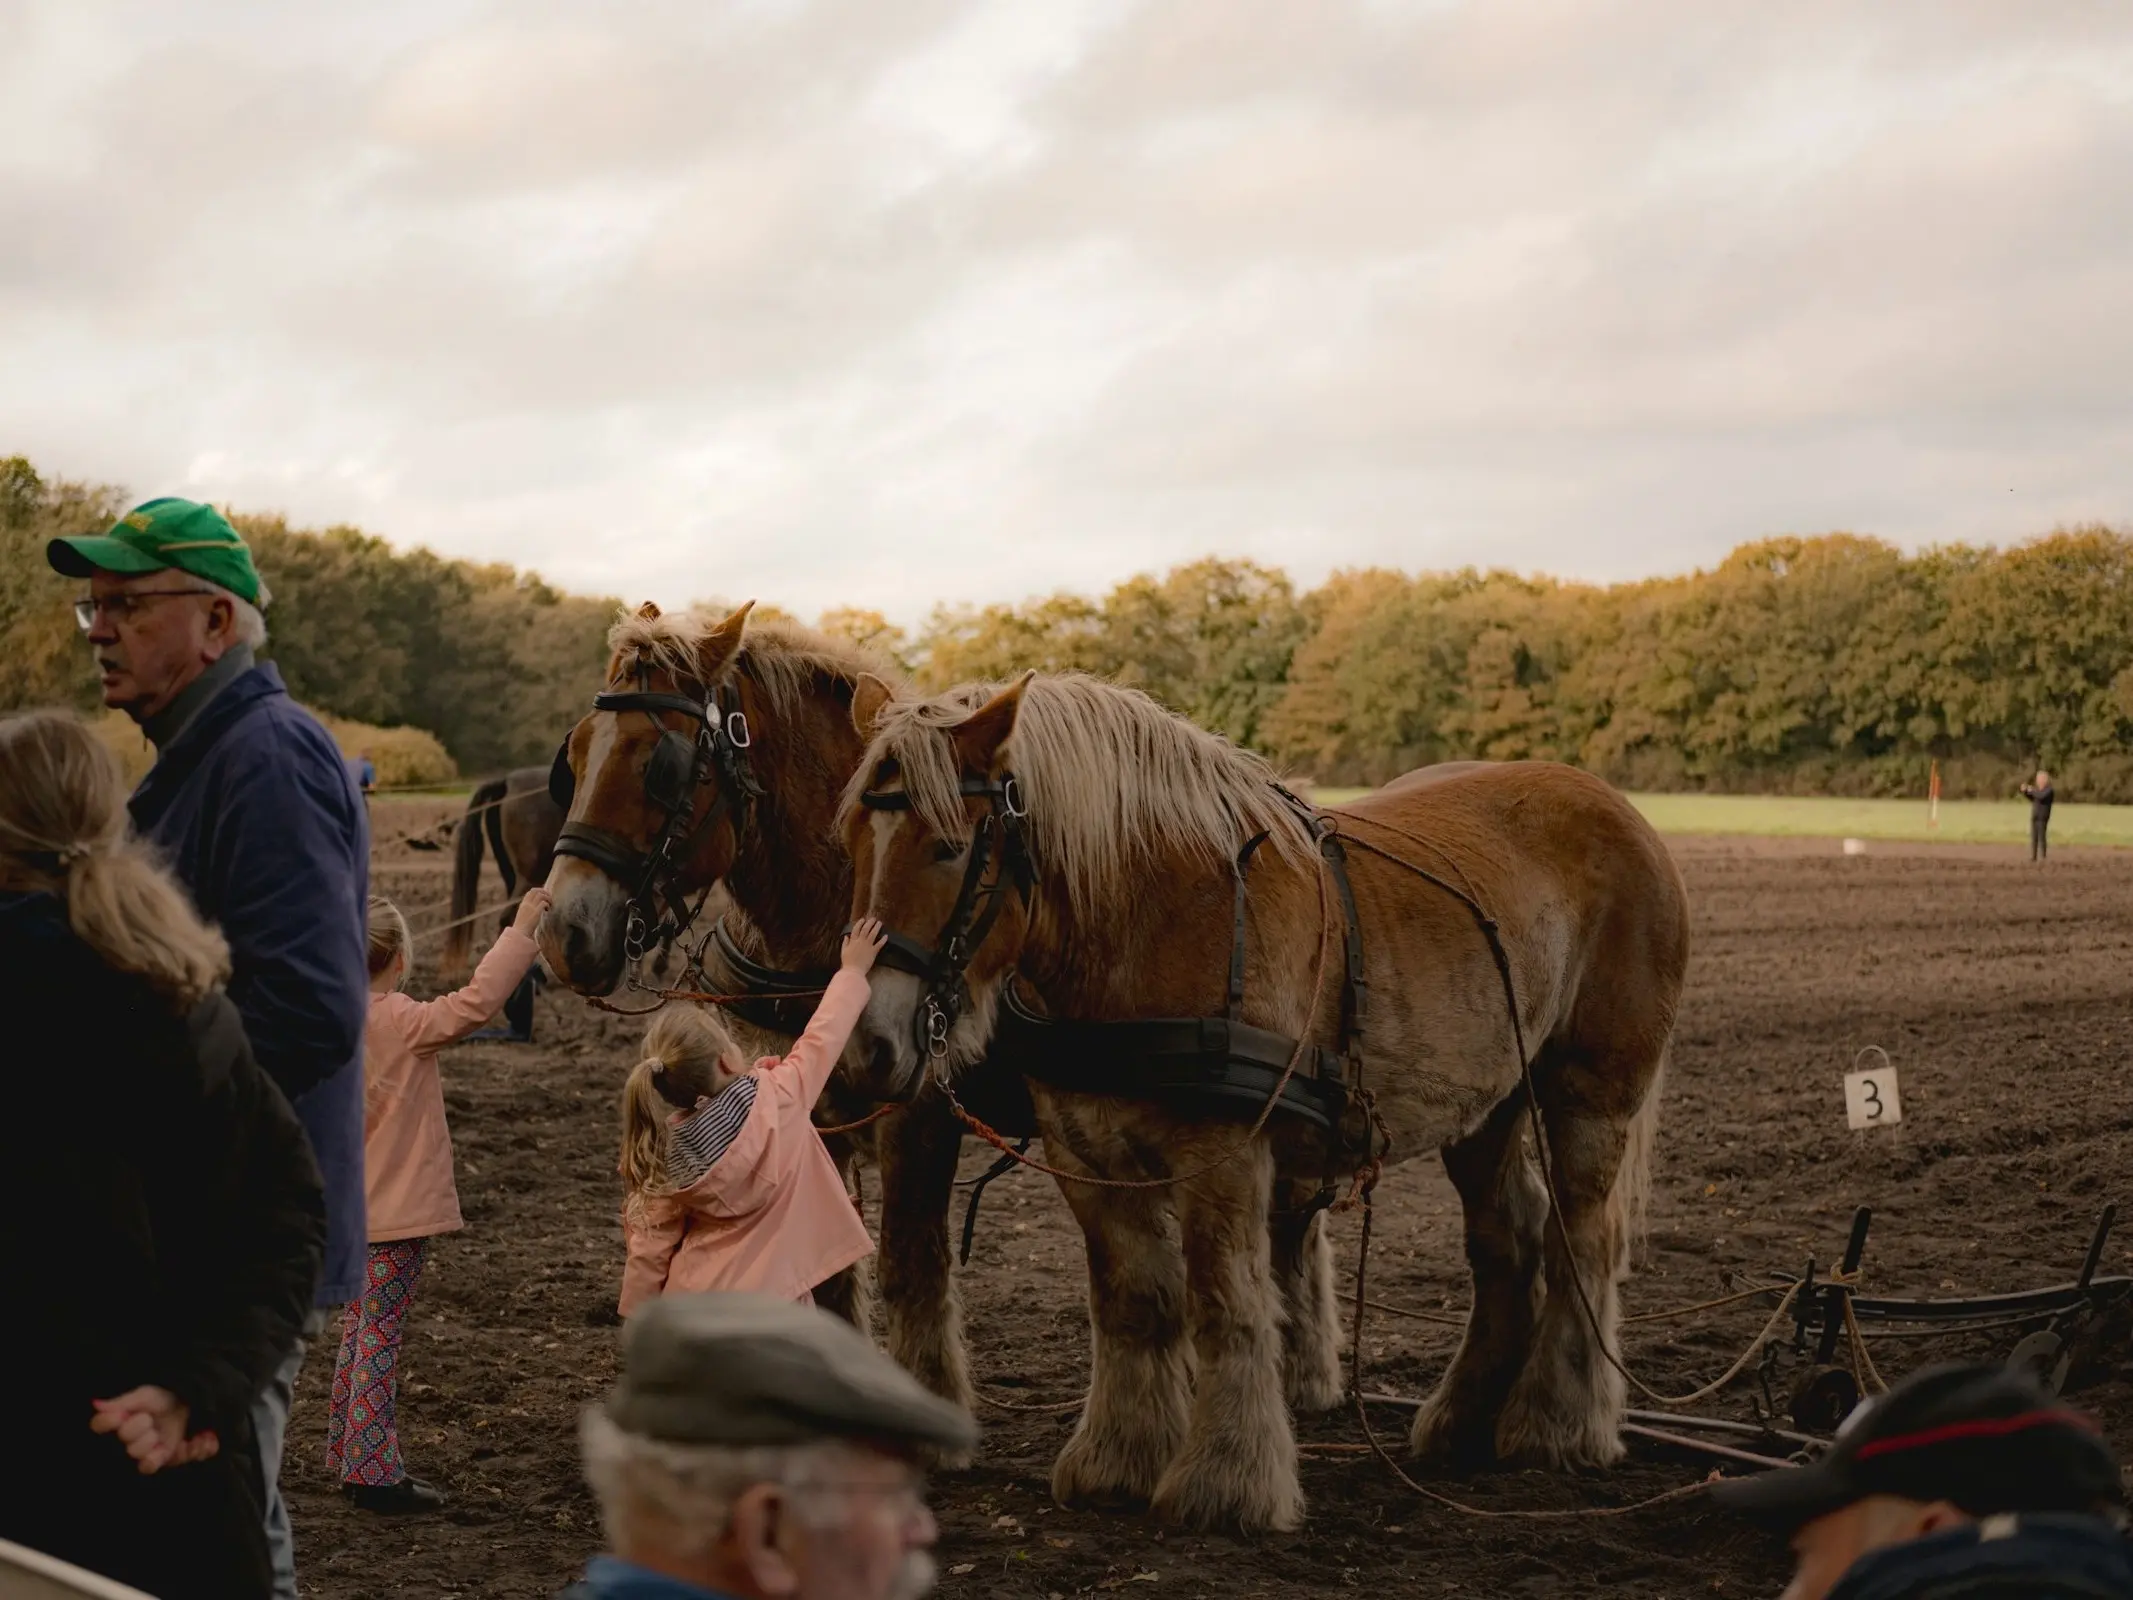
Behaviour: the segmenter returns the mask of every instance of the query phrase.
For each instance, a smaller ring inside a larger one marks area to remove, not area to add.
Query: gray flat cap
[[[895,1446],[928,1446],[957,1453],[974,1448],[979,1430],[968,1412],[932,1394],[846,1322],[812,1307],[756,1294],[704,1293],[660,1296],[635,1313],[625,1326],[621,1377],[606,1406],[610,1419],[624,1430],[671,1442],[742,1447],[791,1445],[826,1439],[848,1439]]]

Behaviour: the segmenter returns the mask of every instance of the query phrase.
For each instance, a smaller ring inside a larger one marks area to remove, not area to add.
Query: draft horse
[[[814,1009],[811,997],[833,972],[851,890],[849,865],[833,828],[839,798],[864,749],[850,712],[856,683],[888,668],[863,652],[790,624],[749,622],[749,606],[721,619],[662,613],[649,603],[614,626],[605,688],[565,742],[552,775],[566,812],[547,885],[556,899],[537,936],[552,971],[579,994],[608,995],[653,942],[687,932],[708,893],[723,890],[725,913],[703,935],[696,962],[713,990],[756,994],[730,1017],[759,1031],[767,1048],[789,1044]],[[967,1407],[975,1404],[949,1253],[948,1218],[961,1135],[942,1099],[932,1095],[854,1136],[879,1167],[883,1186],[878,1281],[889,1350],[930,1389]],[[861,1107],[834,1079],[820,1122],[851,1122]],[[867,1312],[848,1287],[823,1298],[864,1327]],[[831,1142],[843,1165],[856,1152],[839,1137]]]
[[[1314,813],[1277,787],[1266,764],[1124,688],[1080,675],[1028,676],[998,693],[900,701],[884,682],[861,684],[852,709],[871,743],[840,811],[858,913],[896,930],[855,1042],[879,1095],[910,1094],[934,1063],[975,1059],[994,1030],[1135,1023],[1151,1039],[1198,1018],[1223,1028],[1234,1064],[1238,1022],[1294,1045],[1269,1094],[1305,1085],[1330,1114],[1249,1117],[1173,1076],[1155,1051],[1144,1069],[1060,1060],[1035,1091],[1038,1124],[1088,1244],[1093,1365],[1087,1405],[1053,1472],[1063,1502],[1143,1501],[1185,1525],[1287,1530],[1304,1514],[1283,1379],[1279,1216],[1389,1145],[1391,1160],[1438,1148],[1464,1205],[1474,1304],[1458,1353],[1412,1429],[1417,1453],[1578,1465],[1615,1461],[1626,1394],[1616,1361],[1617,1291],[1643,1196],[1662,1074],[1689,947],[1684,892],[1670,857],[1647,823],[1599,779],[1555,764],[1490,765],[1400,784],[1333,812]],[[1544,1131],[1545,1167],[1526,1148],[1531,1116]]]
[[[544,882],[564,815],[549,795],[549,767],[524,767],[477,786],[456,829],[451,909],[441,965],[446,976],[464,972],[471,952],[485,842],[498,867],[506,894],[515,904],[521,882],[529,887]]]

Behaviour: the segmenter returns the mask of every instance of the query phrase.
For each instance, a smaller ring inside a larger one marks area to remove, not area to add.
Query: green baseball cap
[[[146,501],[115,522],[106,534],[55,538],[47,544],[47,559],[52,568],[64,575],[85,578],[98,571],[127,574],[176,569],[219,586],[252,604],[260,603],[261,581],[247,545],[228,521],[211,506],[179,498],[165,497]]]

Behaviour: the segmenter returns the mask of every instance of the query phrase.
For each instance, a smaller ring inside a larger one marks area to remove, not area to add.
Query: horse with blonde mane
[[[852,913],[880,917],[906,953],[878,966],[853,1049],[879,1095],[910,1095],[928,1075],[979,1057],[1002,1017],[1104,1020],[1241,1017],[1296,1046],[1276,1094],[1315,1063],[1338,1116],[1224,1110],[1208,1096],[1122,1083],[1118,1062],[1059,1072],[1034,1087],[1038,1126],[1088,1244],[1093,1355],[1089,1399],[1052,1475],[1063,1503],[1140,1502],[1187,1526],[1292,1529],[1305,1511],[1284,1384],[1282,1228],[1264,1220],[1310,1214],[1313,1196],[1388,1150],[1395,1161],[1437,1148],[1463,1201],[1474,1302],[1459,1351],[1412,1427],[1417,1454],[1579,1466],[1616,1461],[1626,1393],[1616,1351],[1618,1291],[1644,1192],[1662,1074],[1689,948],[1684,892],[1668,853],[1643,819],[1604,782],[1558,764],[1482,765],[1409,779],[1336,811],[1313,814],[1276,785],[1266,764],[1127,689],[1087,677],[1030,675],[1001,691],[904,700],[884,681],[860,684],[852,715],[871,743],[845,797],[840,820],[853,874]]]
[[[849,865],[832,829],[839,797],[863,750],[849,708],[856,683],[887,666],[857,649],[792,624],[749,622],[749,606],[721,619],[690,613],[667,615],[648,603],[611,630],[607,686],[716,708],[718,738],[740,737],[748,770],[701,761],[692,777],[683,760],[681,793],[662,793],[655,772],[669,738],[686,747],[713,736],[703,719],[669,707],[594,711],[575,726],[558,757],[558,788],[568,792],[567,816],[548,886],[556,901],[537,934],[552,971],[581,995],[608,995],[642,951],[628,948],[642,867],[679,813],[671,862],[677,891],[722,892],[731,903],[721,933],[701,951],[705,980],[722,992],[749,988],[735,963],[760,963],[821,987],[834,967],[850,889]],[[882,1170],[881,1236],[877,1267],[889,1349],[929,1388],[968,1407],[974,1401],[949,1253],[947,1218],[962,1135],[939,1096],[932,1096],[871,1128],[829,1140],[844,1169],[862,1152]],[[780,1053],[804,1025],[813,1001],[772,995],[729,1019]],[[818,1122],[847,1124],[864,1108],[833,1080]],[[829,1291],[822,1301],[865,1328],[864,1289]]]

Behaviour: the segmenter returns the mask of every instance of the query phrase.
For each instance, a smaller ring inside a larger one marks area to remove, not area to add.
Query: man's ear
[[[722,1562],[738,1574],[746,1574],[751,1592],[768,1597],[796,1594],[802,1576],[796,1548],[802,1534],[789,1493],[780,1485],[758,1483],[743,1491],[732,1504],[727,1529],[719,1544]]]
[[[209,625],[203,652],[210,663],[217,661],[237,644],[237,615],[234,602],[223,595],[212,595],[208,609]]]

